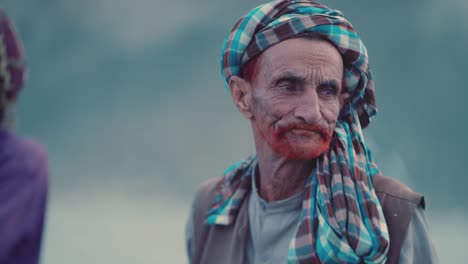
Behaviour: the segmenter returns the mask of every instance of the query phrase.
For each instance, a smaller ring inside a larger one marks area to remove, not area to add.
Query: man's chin
[[[273,147],[273,151],[279,155],[289,159],[300,160],[312,160],[317,158],[321,156],[324,152],[328,150],[328,145],[312,146],[305,146],[307,147],[302,146],[286,145],[284,146],[271,146]]]

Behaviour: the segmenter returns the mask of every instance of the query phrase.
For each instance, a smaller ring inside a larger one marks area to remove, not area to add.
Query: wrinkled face
[[[343,61],[337,49],[327,41],[316,39],[296,38],[283,41],[267,49],[260,55],[256,70],[251,82],[251,95],[250,105],[251,121],[257,146],[265,142],[274,153],[288,158],[305,160],[316,158],[328,149],[338,116],[340,111],[342,95],[340,95],[343,75]]]

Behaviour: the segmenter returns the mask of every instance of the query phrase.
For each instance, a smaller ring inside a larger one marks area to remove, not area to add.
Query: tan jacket
[[[237,217],[233,225],[229,226],[211,226],[206,224],[206,219],[207,213],[211,207],[216,195],[216,186],[222,178],[214,178],[203,183],[197,192],[194,203],[194,241],[195,247],[192,262],[194,264],[242,264],[244,261],[245,247],[248,236],[248,228],[247,201],[242,204]],[[376,192],[382,206],[385,218],[387,223],[390,236],[390,247],[387,259],[388,264],[398,263],[401,248],[403,244],[409,224],[414,214],[415,209],[420,205],[424,207],[424,199],[422,195],[413,191],[407,186],[392,178],[380,175],[376,175],[373,179]]]

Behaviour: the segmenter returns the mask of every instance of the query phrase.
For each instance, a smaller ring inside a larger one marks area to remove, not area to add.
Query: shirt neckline
[[[298,210],[302,208],[303,195],[304,193],[303,191],[292,196],[284,199],[270,202],[265,201],[259,194],[256,185],[256,178],[259,174],[259,169],[257,160],[255,162],[251,178],[252,184],[251,182],[252,189],[251,193],[251,197],[259,206],[265,213],[281,213]]]

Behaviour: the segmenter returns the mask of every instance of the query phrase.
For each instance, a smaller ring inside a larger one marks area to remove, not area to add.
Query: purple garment
[[[46,204],[48,181],[48,174],[47,157],[43,147],[34,141],[19,136],[0,128],[0,264],[39,264],[40,249],[44,223]]]

